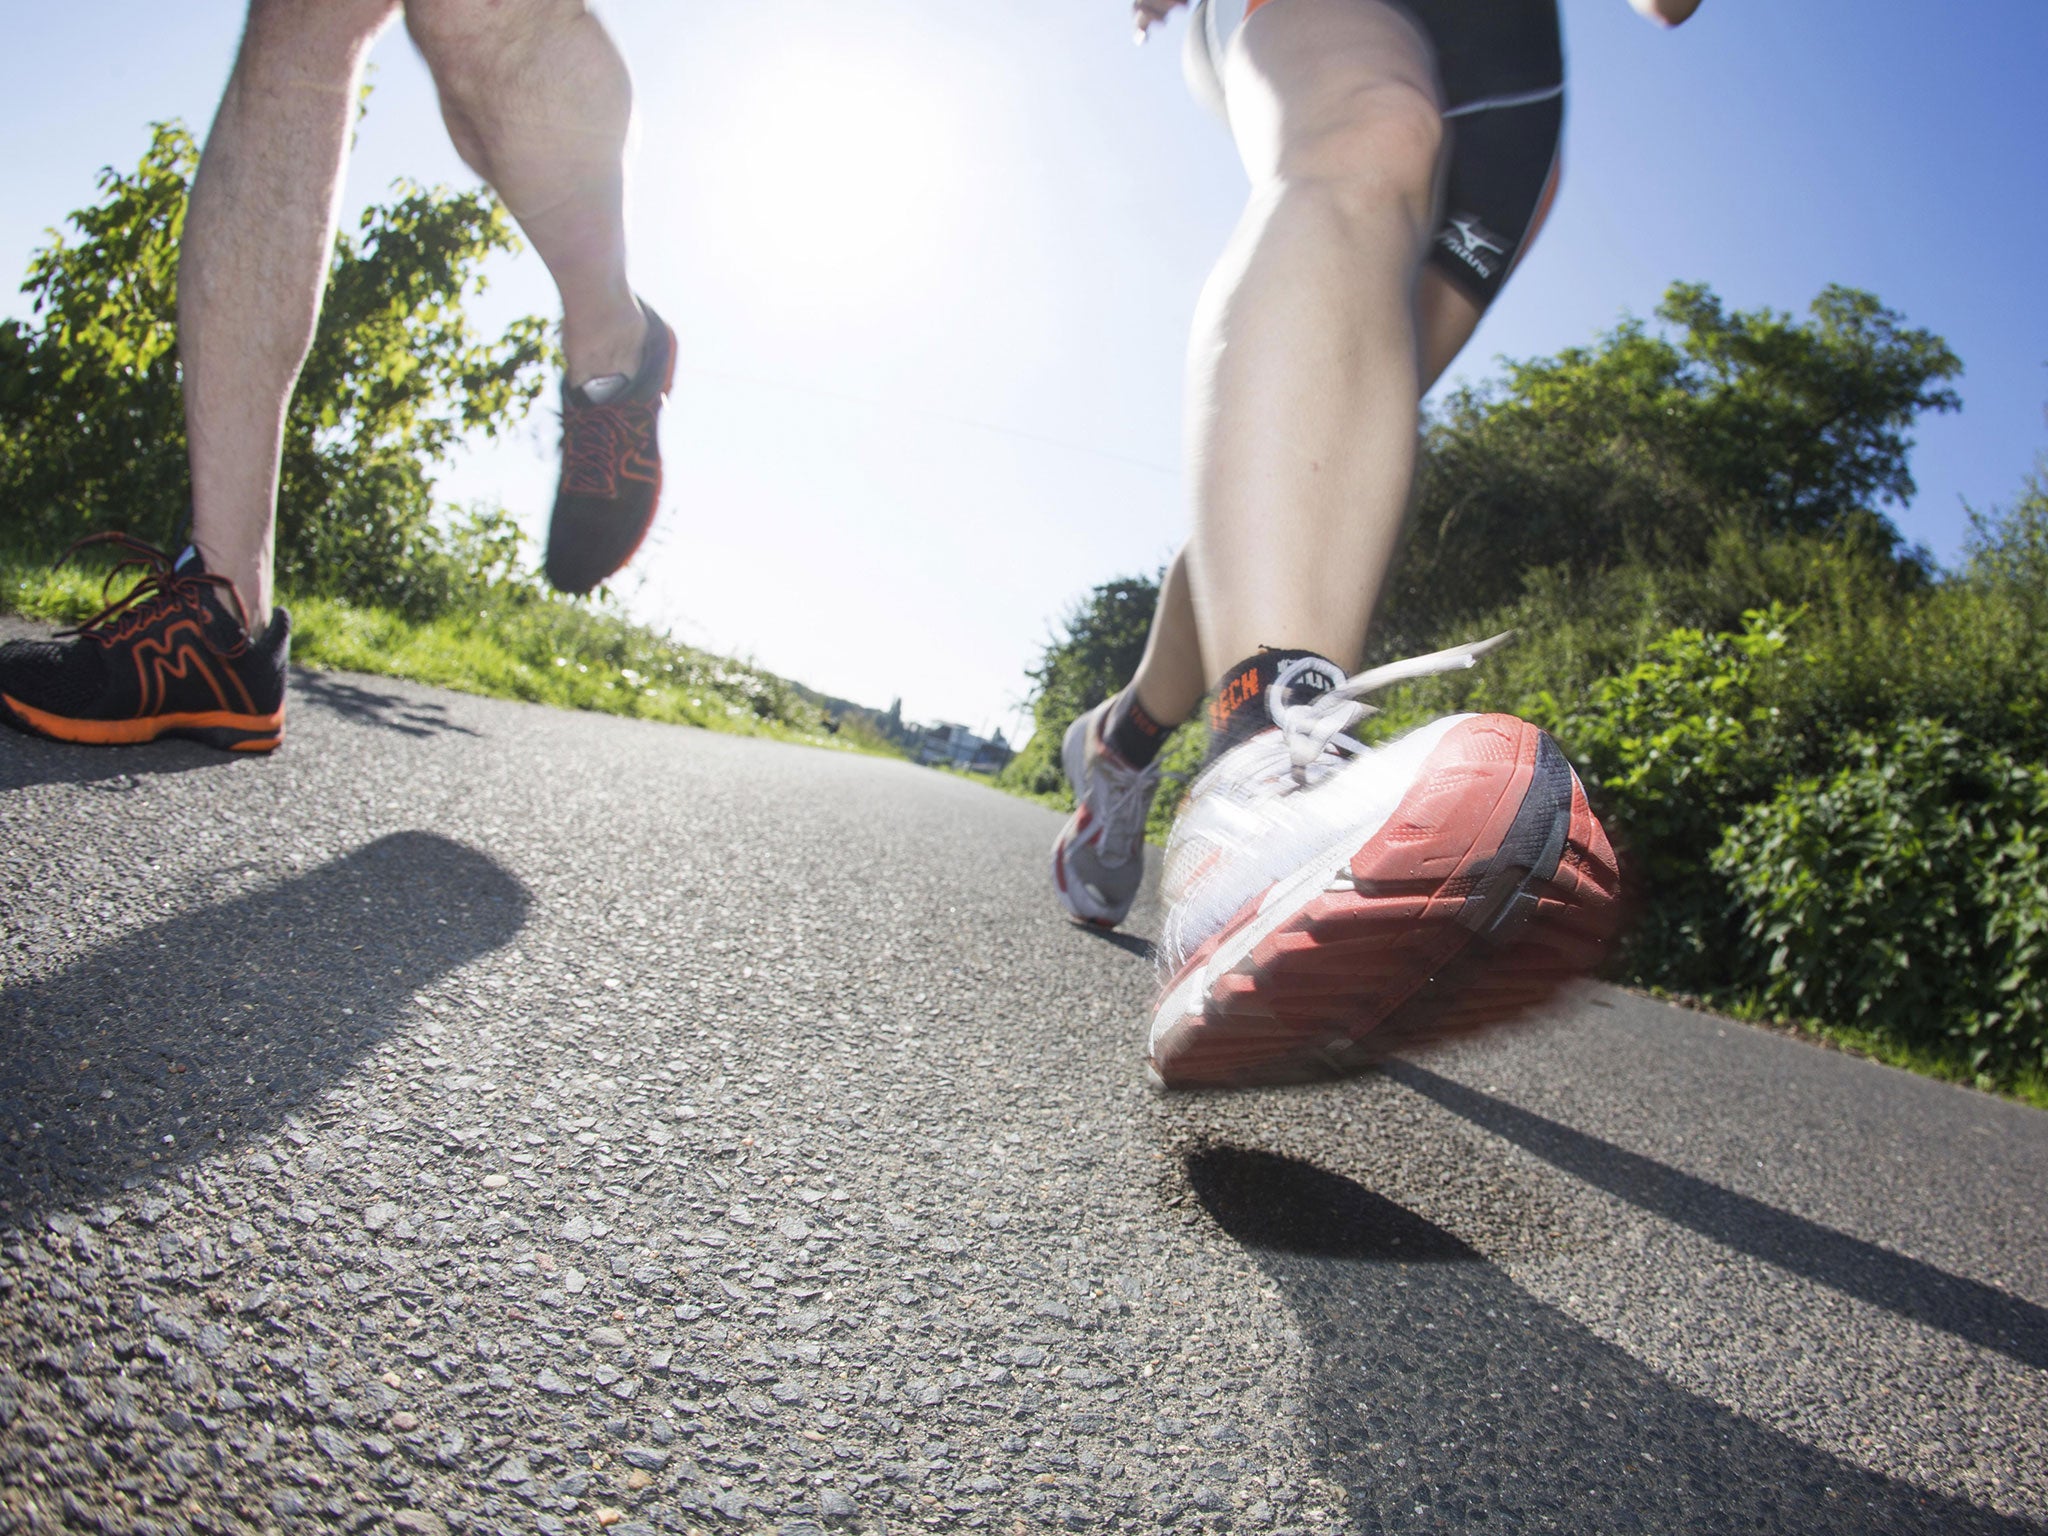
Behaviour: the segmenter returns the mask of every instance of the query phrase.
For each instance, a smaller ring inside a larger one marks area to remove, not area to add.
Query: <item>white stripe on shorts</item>
[[[1248,0],[1195,0],[1183,51],[1183,69],[1191,91],[1201,103],[1227,122],[1227,111],[1222,80],[1222,63],[1230,40],[1245,19]],[[1554,86],[1529,92],[1487,98],[1448,107],[1442,115],[1447,119],[1536,103],[1564,95],[1563,82]]]

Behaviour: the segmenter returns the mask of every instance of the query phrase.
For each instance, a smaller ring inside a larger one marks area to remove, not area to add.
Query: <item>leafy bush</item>
[[[1629,948],[1629,964],[1646,981],[1693,991],[1713,986],[1728,939],[1726,895],[1703,856],[1745,806],[1766,797],[1796,759],[1801,743],[1784,730],[1779,711],[1765,701],[1769,676],[1783,661],[1794,616],[1776,605],[1747,615],[1740,633],[1719,636],[1682,628],[1653,643],[1635,666],[1601,680],[1577,703],[1565,704],[1547,690],[1526,701],[1518,712],[1552,732],[1575,763],[1619,851],[1639,915]]]
[[[1389,697],[1388,721],[1406,726],[1457,708],[1518,711],[1545,691],[1565,700],[1585,696],[1603,679],[1625,673],[1675,630],[1717,635],[1741,632],[1750,613],[1774,607],[1800,613],[1797,633],[1806,667],[1772,670],[1773,702],[1793,714],[1841,715],[1850,696],[1877,701],[1882,682],[1899,676],[1896,631],[1902,615],[1933,586],[1919,557],[1900,557],[1877,540],[1800,535],[1758,539],[1734,527],[1711,537],[1701,566],[1671,566],[1633,559],[1590,573],[1556,565],[1527,572],[1517,601],[1425,639],[1419,650],[1509,630],[1515,639],[1476,668],[1422,681]],[[1847,729],[1892,717],[1881,699],[1854,713]],[[1392,659],[1382,645],[1375,658]]]
[[[1175,730],[1163,744],[1155,763],[1161,774],[1161,785],[1149,813],[1146,832],[1147,839],[1162,846],[1166,841],[1183,795],[1203,764],[1208,748],[1208,728],[1204,717],[1199,711],[1195,718]]]
[[[1006,766],[997,781],[1005,788],[1070,806],[1073,800],[1059,761],[1062,738],[1072,721],[1127,684],[1137,669],[1157,604],[1161,577],[1122,578],[1097,586],[1069,612],[1060,631],[1047,642],[1039,667],[1032,671],[1034,732],[1023,750]]]
[[[1741,935],[1731,980],[1783,1015],[1854,1023],[1931,1050],[1964,1050],[1971,1069],[2003,1082],[2048,1064],[2048,770],[1971,740],[1952,728],[1923,719],[1852,741],[1847,765],[1829,776],[1795,780],[1736,820],[1712,855],[1712,870],[1729,884]]]
[[[539,318],[518,319],[495,341],[477,337],[463,304],[483,287],[486,260],[519,244],[508,220],[487,192],[456,193],[401,184],[392,202],[365,210],[359,229],[338,239],[319,328],[290,407],[281,467],[277,567],[283,590],[391,604],[419,617],[433,612],[448,581],[448,543],[435,535],[432,468],[465,433],[495,435],[519,421],[539,391],[554,353]],[[0,321],[0,503],[8,507],[7,543],[45,557],[85,533],[119,527],[170,547],[177,540],[190,497],[176,331],[176,267],[197,146],[181,124],[162,123],[133,173],[102,172],[100,202],[71,216],[74,239],[61,234],[33,257],[25,286],[33,301],[34,322]]]
[[[1974,736],[2037,760],[2048,757],[2048,484],[2039,465],[2013,504],[1995,515],[1978,517],[1963,571],[1939,587],[1903,636],[1895,627],[1882,640],[1890,665],[1910,680],[1901,693],[1898,712],[1940,717]]]

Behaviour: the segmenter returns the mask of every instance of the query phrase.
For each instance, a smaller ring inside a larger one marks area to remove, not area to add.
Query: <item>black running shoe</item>
[[[643,302],[648,329],[639,370],[615,395],[598,402],[580,386],[563,388],[562,473],[549,531],[545,570],[549,580],[559,591],[586,593],[624,568],[638,549],[655,518],[662,478],[658,426],[659,412],[672,383],[678,347],[673,331]]]
[[[124,745],[181,735],[233,752],[268,752],[282,742],[289,637],[289,615],[279,607],[265,635],[252,642],[239,598],[227,578],[206,572],[195,549],[176,559],[123,533],[96,534],[71,547],[109,543],[125,554],[107,582],[134,568],[145,572],[135,589],[83,624],[50,640],[17,640],[0,647],[0,721],[35,735],[79,744]]]

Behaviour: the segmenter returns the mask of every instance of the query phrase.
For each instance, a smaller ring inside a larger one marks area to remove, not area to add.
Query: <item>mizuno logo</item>
[[[1436,237],[1437,243],[1484,277],[1492,277],[1499,269],[1500,263],[1496,258],[1507,255],[1507,247],[1473,215],[1460,215],[1449,218]]]

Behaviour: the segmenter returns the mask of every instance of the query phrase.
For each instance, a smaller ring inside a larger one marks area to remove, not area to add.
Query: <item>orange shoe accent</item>
[[[220,712],[234,712],[238,702],[245,713],[254,706],[247,690],[230,670],[225,672],[209,660],[204,631],[195,618],[172,623],[159,634],[137,641],[132,653],[143,717],[149,716],[170,694],[173,684],[197,680],[212,694]]]
[[[1225,681],[1212,700],[1209,708],[1208,725],[1211,732],[1220,733],[1226,729],[1233,713],[1257,697],[1263,689],[1256,672],[1248,671]]]
[[[78,720],[39,710],[8,695],[0,695],[8,711],[34,732],[54,740],[84,745],[129,745],[145,743],[170,734],[194,735],[234,751],[269,751],[280,745],[284,718],[284,708],[267,715],[214,711],[151,715],[122,720]]]

